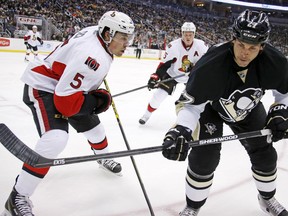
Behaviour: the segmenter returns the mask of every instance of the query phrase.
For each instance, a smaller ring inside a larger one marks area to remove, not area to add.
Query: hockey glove
[[[272,141],[275,142],[276,142],[284,138],[285,135],[288,131],[288,106],[283,104],[277,104],[275,105],[270,107],[270,109],[269,109],[266,121],[266,127],[267,129],[271,129],[272,133]]]
[[[164,157],[170,160],[185,161],[186,158],[188,154],[189,148],[188,141],[192,141],[192,132],[189,128],[181,126],[182,125],[178,125],[175,127],[170,129],[166,134],[164,140],[162,154]]]
[[[37,39],[42,46],[43,44],[43,40],[41,38],[37,37]]]
[[[96,97],[97,103],[93,111],[94,114],[98,114],[106,111],[110,106],[112,102],[112,97],[110,93],[107,90],[103,89],[98,89],[89,93]]]
[[[159,80],[159,76],[155,73],[153,73],[152,75],[151,73],[150,79],[148,81],[148,89],[150,90],[158,87],[156,86]]]
[[[24,44],[26,47],[26,49],[30,49],[30,48],[27,41],[25,41]]]

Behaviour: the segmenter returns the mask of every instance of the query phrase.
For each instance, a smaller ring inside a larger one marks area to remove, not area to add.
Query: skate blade
[[[102,165],[99,164],[99,168],[100,168],[107,172],[117,176],[122,177],[123,176],[121,170],[119,173],[115,173],[108,169]]]

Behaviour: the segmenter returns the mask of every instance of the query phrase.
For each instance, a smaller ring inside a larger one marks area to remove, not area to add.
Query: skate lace
[[[17,194],[17,196],[15,198],[15,204],[17,208],[21,214],[21,216],[35,216],[32,214],[32,210],[33,206],[32,202],[27,196],[23,196],[19,194]]]
[[[118,163],[112,160],[104,160],[103,162],[103,166],[109,167],[109,168],[113,170],[118,164]]]
[[[184,207],[186,208],[180,213],[180,216],[197,216],[198,214],[198,210],[193,209],[188,207]]]
[[[271,210],[278,214],[282,212],[282,211],[286,209],[273,197],[274,198],[269,199],[271,200],[266,200],[266,203],[270,210]]]

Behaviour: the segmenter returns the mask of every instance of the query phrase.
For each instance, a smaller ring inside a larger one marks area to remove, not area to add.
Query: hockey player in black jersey
[[[247,152],[251,162],[252,173],[258,192],[258,199],[260,206],[268,215],[277,216],[287,216],[288,212],[275,198],[276,188],[275,183],[277,171],[277,154],[272,143],[282,139],[287,131],[288,127],[288,63],[284,55],[267,43],[270,32],[270,26],[267,15],[262,12],[246,10],[233,22],[233,40],[211,48],[196,64],[191,73],[185,90],[176,102],[177,116],[176,126],[172,128],[166,133],[163,145],[170,146],[162,151],[163,156],[172,160],[185,160],[187,156],[189,161],[186,178],[186,206],[180,214],[182,216],[193,216],[198,215],[200,209],[204,204],[209,194],[214,174],[220,160],[221,143],[214,145],[192,148],[190,152],[187,142],[193,139],[204,139],[222,136],[223,132],[223,123],[227,124],[235,134],[268,128],[272,130],[272,137],[269,141],[266,137],[252,138],[240,141]],[[267,114],[261,101],[266,90],[272,90],[276,101],[271,106]]]

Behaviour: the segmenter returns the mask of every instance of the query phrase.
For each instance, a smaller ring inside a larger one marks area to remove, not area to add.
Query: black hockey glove
[[[93,111],[94,114],[98,114],[106,111],[110,106],[112,102],[112,97],[110,93],[107,90],[103,89],[98,89],[89,93],[96,97],[97,103]]]
[[[148,81],[148,89],[150,90],[158,87],[155,85],[157,84],[159,80],[159,76],[155,73],[153,73],[152,75],[151,73],[150,79]]]
[[[26,49],[30,49],[30,48],[27,41],[25,41],[24,44],[26,47]]]
[[[188,128],[180,125],[176,125],[176,126],[170,129],[166,134],[164,139],[163,146],[162,155],[166,158],[170,160],[185,161],[186,158],[188,154],[189,148],[189,146],[187,142],[192,140],[192,131]]]
[[[272,141],[275,142],[276,142],[284,138],[285,135],[288,131],[288,106],[283,104],[277,104],[275,105],[270,107],[270,109],[269,109],[266,121],[266,127],[267,129],[271,129],[272,133]]]
[[[43,40],[41,38],[37,37],[37,39],[42,46],[43,44]]]

